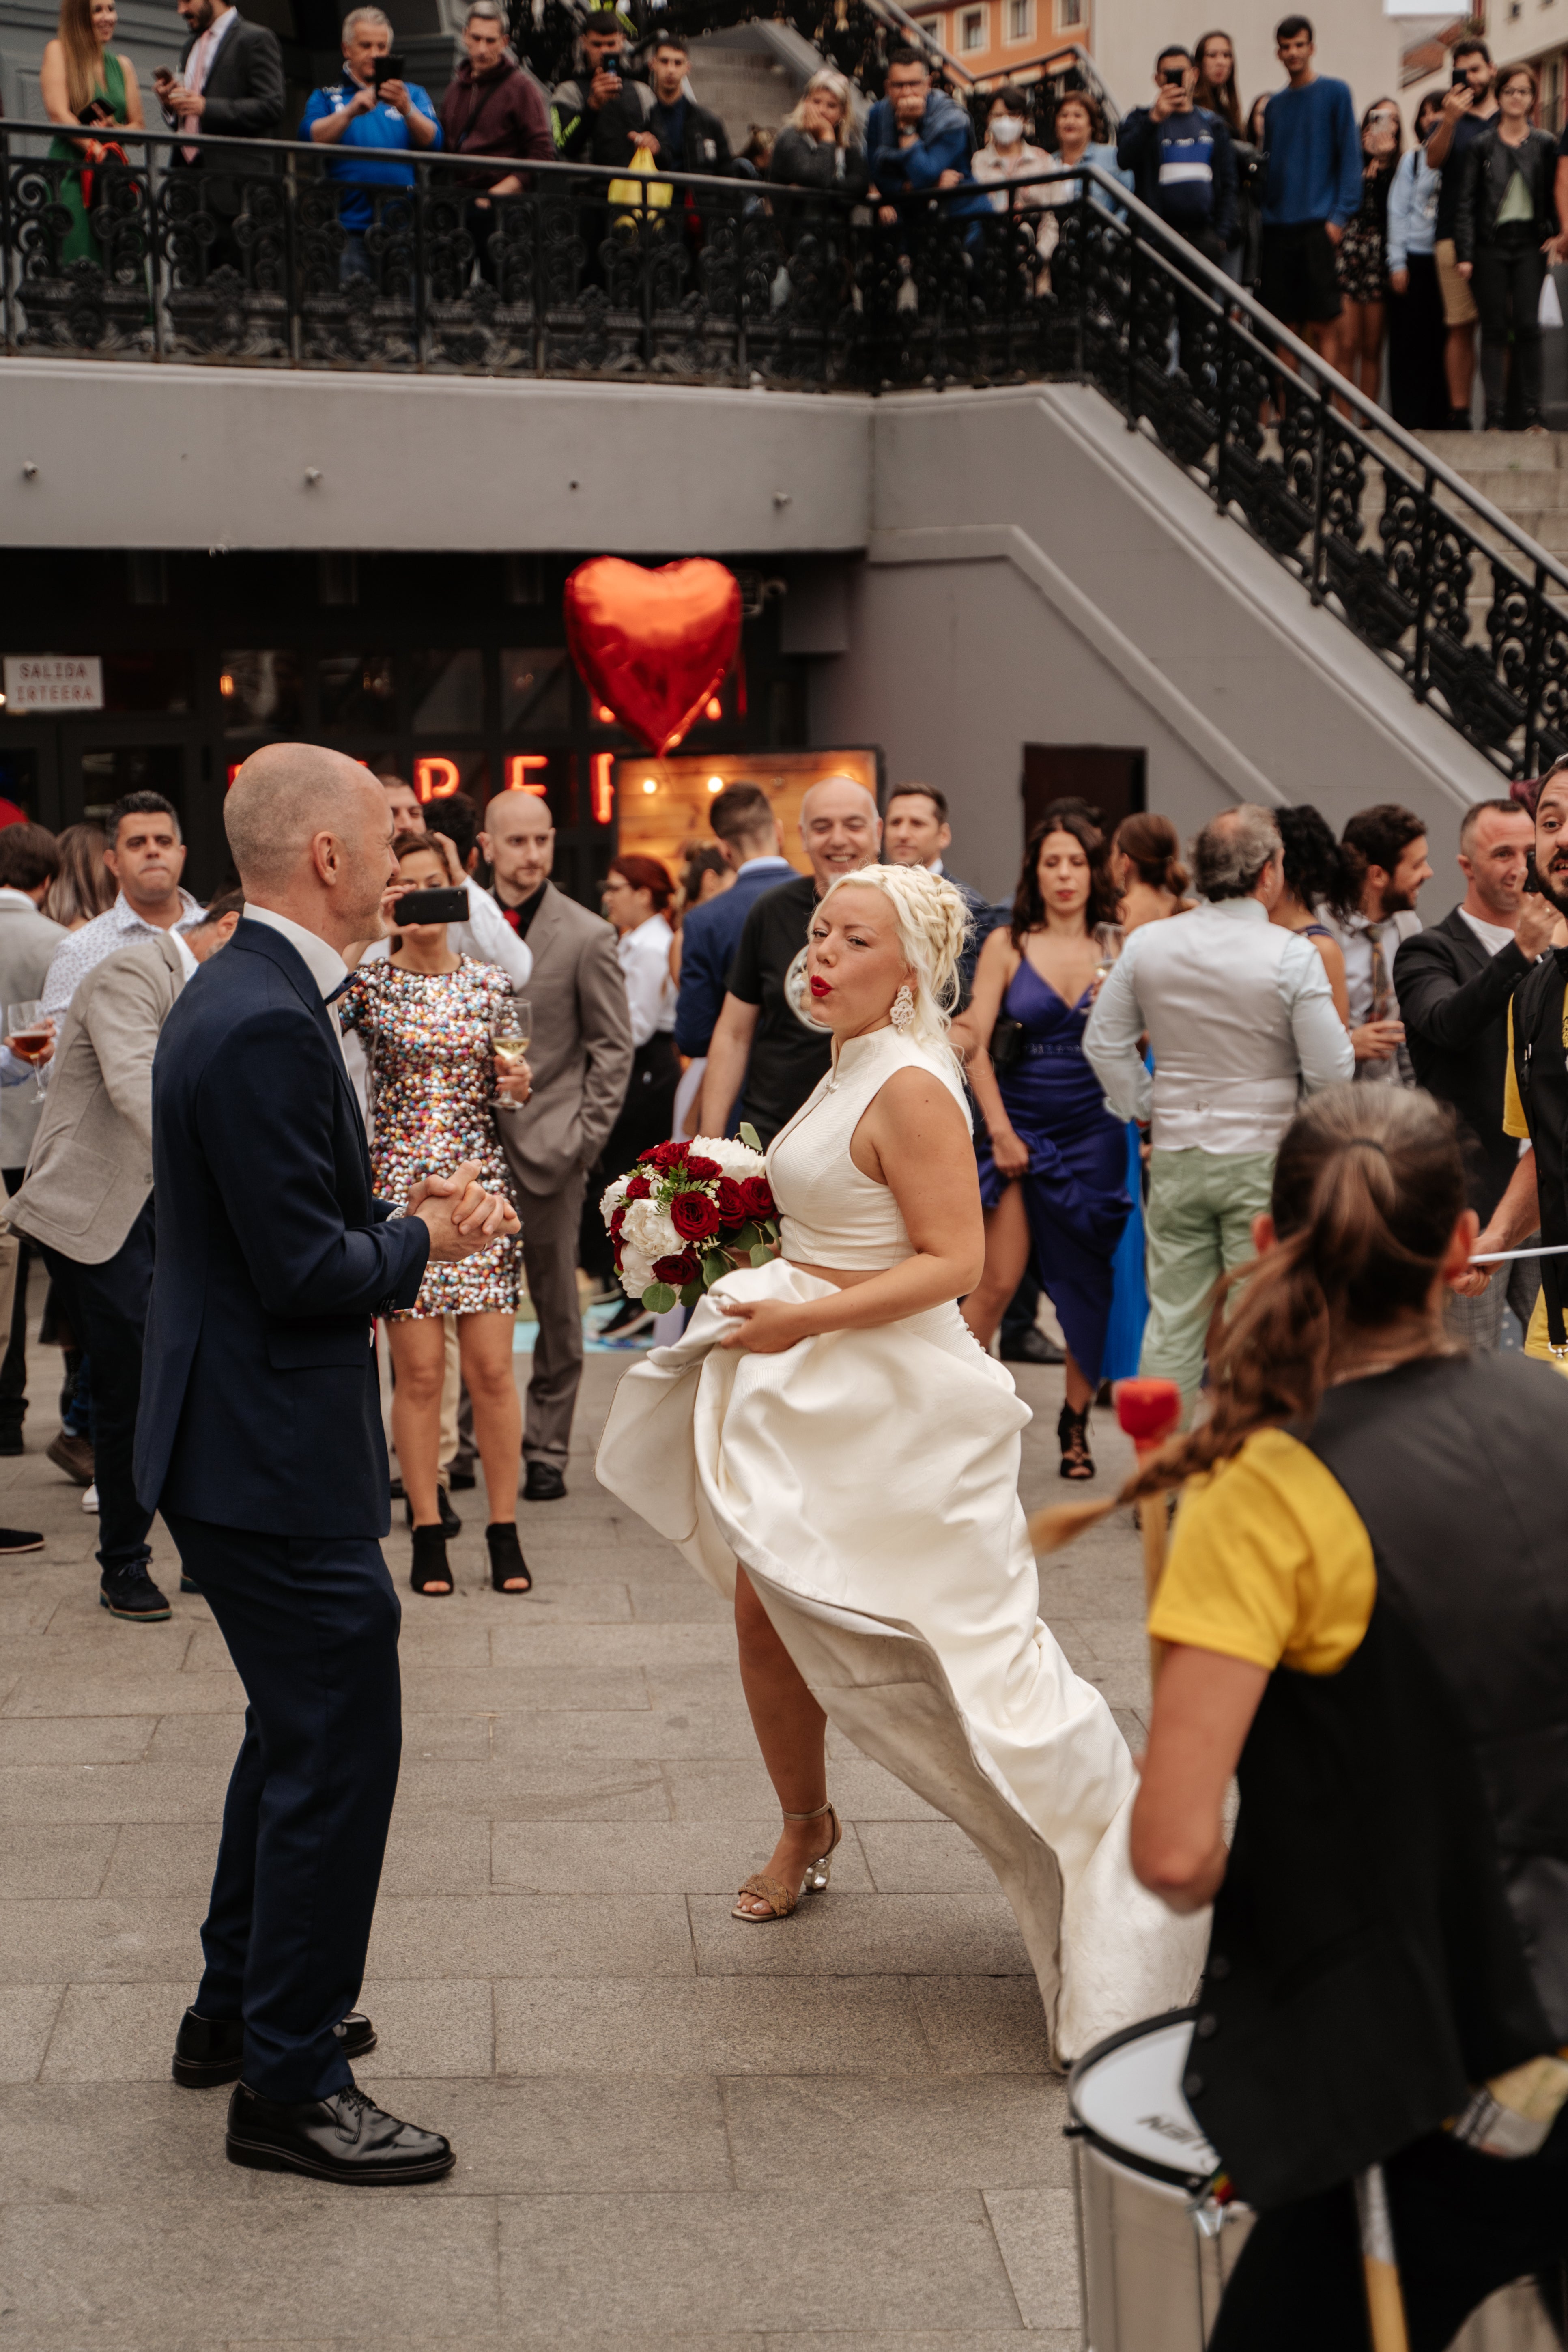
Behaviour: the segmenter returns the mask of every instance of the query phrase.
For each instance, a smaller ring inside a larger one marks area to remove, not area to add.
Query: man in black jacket
[[[645,110],[638,97],[626,87],[599,109],[591,157],[595,164],[625,168],[636,150],[648,150],[659,172],[726,176],[731,172],[731,149],[722,122],[685,93],[689,54],[684,41],[671,32],[657,37],[651,55],[652,106]]]
[[[285,108],[285,75],[278,36],[270,28],[247,20],[218,0],[175,0],[190,37],[182,49],[178,79],[161,68],[153,77],[154,89],[170,126],[208,139],[219,135],[238,140],[279,137]],[[168,154],[171,169],[199,169],[213,175],[203,189],[204,209],[216,217],[220,231],[206,250],[206,273],[225,263],[244,270],[244,257],[232,226],[245,205],[245,181],[216,174],[239,165],[249,177],[270,171],[272,157],[243,158],[208,145],[177,145]]]
[[[1405,940],[1396,955],[1394,985],[1417,1084],[1454,1108],[1466,1163],[1469,1203],[1487,1225],[1514,1171],[1520,1148],[1503,1129],[1509,1005],[1515,989],[1550,941],[1559,916],[1544,898],[1523,891],[1533,828],[1527,812],[1508,799],[1472,805],[1462,819],[1458,863],[1468,884],[1465,900],[1440,922]],[[1532,1261],[1526,1261],[1476,1297],[1455,1297],[1449,1307],[1451,1324],[1473,1347],[1496,1348],[1505,1306],[1511,1303],[1527,1326],[1539,1275]]]

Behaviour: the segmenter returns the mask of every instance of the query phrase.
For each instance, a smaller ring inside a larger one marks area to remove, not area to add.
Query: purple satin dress
[[[1021,1181],[1038,1278],[1058,1314],[1068,1349],[1087,1379],[1099,1382],[1113,1292],[1115,1254],[1132,1205],[1127,1189],[1127,1129],[1106,1111],[1102,1088],[1081,1049],[1091,1001],[1088,990],[1076,1006],[1067,1005],[1024,955],[1004,1000],[1003,1012],[1025,1024],[1023,1054],[1011,1068],[995,1076],[1011,1126],[1030,1152],[1030,1167]],[[976,1139],[983,1204],[994,1207],[1005,1187],[983,1132]]]

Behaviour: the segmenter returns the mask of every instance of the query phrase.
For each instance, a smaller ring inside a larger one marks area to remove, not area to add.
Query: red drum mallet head
[[[1175,1382],[1161,1379],[1128,1378],[1117,1382],[1113,1393],[1119,1423],[1123,1432],[1131,1438],[1141,1454],[1152,1450],[1174,1433],[1181,1416],[1181,1391]]]

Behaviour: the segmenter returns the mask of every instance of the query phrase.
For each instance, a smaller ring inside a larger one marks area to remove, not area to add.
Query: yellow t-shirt
[[[1508,1011],[1508,1056],[1505,1075],[1504,1132],[1511,1138],[1527,1141],[1530,1131],[1517,1082],[1513,1041],[1513,1008],[1511,1000]],[[1548,1362],[1562,1374],[1568,1377],[1568,1360],[1552,1355],[1544,1290],[1538,1294],[1525,1339],[1524,1350],[1528,1356]],[[1565,997],[1563,1026],[1564,1049],[1568,1051],[1568,997]],[[1494,1271],[1494,1280],[1505,1277]]]
[[[1363,1639],[1375,1597],[1376,1580],[1370,1538],[1342,1487],[1307,1446],[1280,1430],[1254,1433],[1237,1455],[1204,1478],[1191,1481],[1179,1509],[1165,1569],[1150,1614],[1149,1632],[1158,1639],[1237,1657],[1270,1671],[1282,1663],[1308,1674],[1331,1674],[1342,1668]]]

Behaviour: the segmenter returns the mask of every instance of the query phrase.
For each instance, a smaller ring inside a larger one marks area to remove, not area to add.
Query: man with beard
[[[1342,842],[1354,873],[1360,877],[1358,907],[1345,926],[1328,921],[1344,953],[1356,1081],[1410,1085],[1414,1081],[1392,979],[1396,953],[1403,941],[1422,929],[1414,910],[1417,891],[1431,876],[1425,821],[1399,804],[1383,803],[1359,812],[1348,821]]]
[[[1565,984],[1568,981],[1568,927],[1558,923],[1549,953],[1542,954],[1516,987],[1509,1010],[1509,1062],[1505,1076],[1504,1129],[1508,1135],[1528,1144],[1506,1192],[1474,1246],[1478,1256],[1519,1246],[1538,1229],[1544,1252],[1568,1242],[1568,1034],[1565,1031]],[[1568,759],[1551,768],[1539,787],[1535,812],[1534,878],[1541,892],[1562,915],[1568,915]],[[1562,1256],[1542,1255],[1542,1287],[1524,1343],[1526,1351],[1568,1373],[1568,1337],[1563,1310],[1568,1293],[1568,1269]],[[1461,1295],[1478,1297],[1502,1269],[1476,1267],[1453,1286]]]

